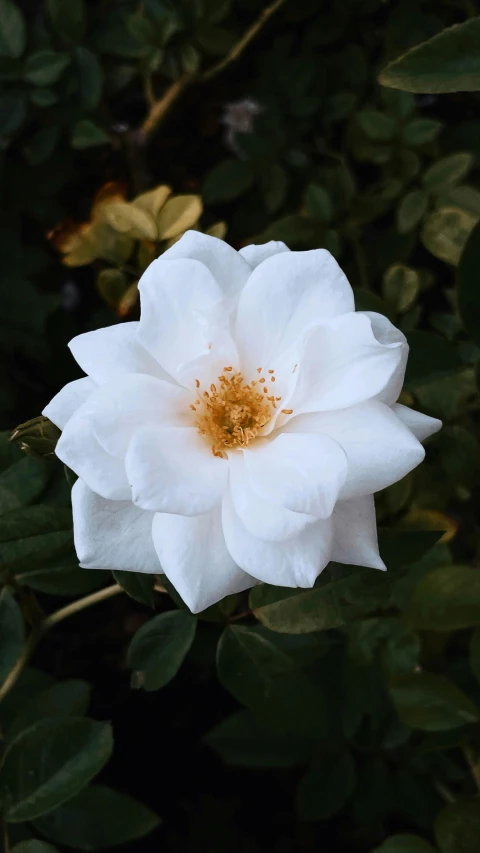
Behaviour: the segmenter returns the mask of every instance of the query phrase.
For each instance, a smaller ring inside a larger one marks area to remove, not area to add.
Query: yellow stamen
[[[262,394],[256,386],[257,382],[252,380],[248,385],[240,373],[227,366],[223,370],[231,376],[219,375],[217,384],[210,384],[210,392],[204,391],[200,401],[194,401],[201,408],[197,413],[195,424],[200,435],[205,436],[211,447],[213,455],[223,458],[228,450],[248,446],[270,421],[280,397],[268,396],[268,388],[264,385]],[[197,379],[195,383],[198,388],[200,383]],[[262,372],[262,368],[257,368],[258,373]],[[189,406],[196,412],[195,406]],[[258,382],[266,382],[263,378]]]

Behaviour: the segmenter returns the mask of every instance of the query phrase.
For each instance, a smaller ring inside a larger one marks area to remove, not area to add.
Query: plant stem
[[[194,82],[204,83],[209,81],[221,73],[232,64],[237,61],[247,47],[278,9],[284,4],[287,0],[273,0],[260,14],[239,40],[222,60],[202,74],[186,72],[171,84],[160,99],[151,103],[150,98],[152,93],[147,90],[147,99],[151,104],[148,114],[142,125],[141,130],[145,137],[149,137],[159,126],[173,105],[189,85]]]
[[[55,625],[72,615],[92,605],[112,597],[124,591],[119,584],[114,584],[82,598],[64,607],[45,618],[42,624],[42,633],[48,630]]]
[[[82,598],[49,615],[32,628],[31,632],[25,643],[20,656],[0,688],[0,703],[14,686],[25,667],[28,663],[40,640],[47,631],[64,619],[92,605],[109,598],[123,591],[121,585],[115,584]]]
[[[206,82],[220,74],[229,66],[238,59],[246,48],[273,15],[287,0],[275,0],[270,5],[265,8],[256,20],[229,52],[225,58],[202,74],[200,78],[201,82]]]

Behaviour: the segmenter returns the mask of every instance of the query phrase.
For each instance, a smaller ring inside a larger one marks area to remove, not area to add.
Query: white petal
[[[319,518],[326,518],[330,516],[347,475],[347,461],[345,453],[335,439],[325,435],[295,432],[279,434],[273,441],[256,443],[244,453],[246,468],[250,482],[254,490],[264,499],[298,513],[302,513]]]
[[[124,461],[109,454],[100,444],[94,434],[87,400],[75,413],[66,425],[58,442],[55,451],[58,458],[71,469],[95,492],[108,500],[122,501],[131,499],[131,493],[125,471]]]
[[[391,323],[384,315],[374,312],[358,312],[369,318],[372,324],[372,330],[376,339],[380,344],[388,346],[394,346],[399,345],[400,357],[397,366],[385,388],[380,391],[376,398],[387,404],[391,405],[396,402],[401,392],[403,386],[406,366],[408,357],[409,348],[404,334]]]
[[[82,405],[91,393],[97,386],[95,382],[87,376],[86,377],[73,381],[64,386],[60,392],[56,395],[44,409],[42,413],[45,417],[49,418],[59,429],[63,429],[76,410]]]
[[[279,504],[261,497],[253,488],[248,479],[244,453],[237,452],[231,454],[229,458],[230,478],[230,493],[235,511],[246,528],[253,536],[270,541],[283,541],[296,535],[304,529],[307,524],[313,523],[316,519],[309,515],[292,511]]]
[[[299,365],[297,385],[290,400],[282,400],[282,407],[292,408],[294,416],[306,412],[331,410],[345,408],[375,397],[388,388],[404,357],[404,346],[401,342],[379,343],[373,332],[371,319],[364,313],[358,312],[344,315],[319,326],[309,336],[305,344]]]
[[[83,408],[84,415],[90,418],[94,435],[105,450],[113,456],[124,457],[131,439],[136,430],[150,424],[158,426],[182,426],[191,423],[191,412],[189,408],[191,397],[190,393],[181,387],[144,374],[126,374],[110,381],[99,387],[90,395]]]
[[[129,322],[111,326],[82,334],[72,339],[69,346],[75,359],[82,369],[98,384],[102,384],[114,377],[128,373],[142,373],[154,376],[168,381],[172,381],[161,367],[142,346],[137,334],[140,322]]]
[[[106,500],[94,493],[79,478],[74,485],[72,491],[72,502],[75,546],[80,564],[84,568],[93,568],[150,573],[160,573],[161,567],[153,544],[152,533],[153,514],[139,509],[128,501],[114,501]]]
[[[393,405],[393,410],[400,419],[413,433],[419,441],[423,441],[441,429],[442,425],[442,421],[413,410],[406,406],[399,404]]]
[[[162,513],[170,513],[191,516],[207,512],[220,503],[228,482],[228,461],[214,456],[206,443],[195,428],[161,428],[154,426],[146,426],[135,433],[130,443],[125,461],[127,474],[132,490],[133,502],[142,508]]]
[[[238,568],[227,551],[222,530],[220,509],[218,508],[209,513],[190,518],[177,515],[155,514],[152,529],[154,543],[163,571],[192,612],[200,612],[228,595],[247,589],[255,584],[254,579]]]
[[[379,554],[374,501],[371,495],[347,501],[341,501],[336,505],[333,517],[334,532],[331,559],[336,562],[385,570],[385,565]]]
[[[324,249],[310,251],[278,253],[268,258],[256,267],[242,293],[239,302],[235,336],[245,374],[253,376],[257,367],[262,366],[265,370],[277,367],[275,360],[285,350],[296,344],[310,326],[324,319],[354,311],[353,292],[345,276],[332,256]]]
[[[250,266],[242,256],[224,241],[197,231],[190,230],[185,233],[182,238],[162,255],[162,260],[192,259],[200,262],[208,268],[225,296],[229,299],[238,295],[245,284],[251,272]]]
[[[143,344],[168,373],[181,384],[194,389],[196,378],[208,386],[222,373],[225,366],[238,366],[238,355],[230,334],[229,306],[220,287],[207,267],[199,261],[186,259],[164,260],[163,256],[151,264],[140,281],[141,313],[139,336]]]
[[[239,253],[246,261],[252,270],[256,268],[261,263],[268,258],[280,253],[290,251],[284,242],[272,240],[264,244],[258,245],[249,245],[241,249]]]
[[[423,460],[425,453],[424,448],[390,408],[376,399],[347,409],[303,415],[291,419],[285,429],[290,432],[303,434],[308,431],[334,438],[343,449],[346,454],[348,465],[347,477],[340,491],[340,498],[344,500],[376,492],[400,480]]]
[[[288,587],[312,587],[318,575],[329,562],[332,537],[332,519],[316,521],[296,536],[281,542],[268,542],[252,535],[242,523],[235,511],[230,495],[227,492],[222,505],[222,517],[223,529],[228,550],[235,561],[242,569],[257,579],[267,583]]]

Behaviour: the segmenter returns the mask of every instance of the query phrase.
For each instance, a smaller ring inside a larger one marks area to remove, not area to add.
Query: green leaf
[[[74,716],[81,717],[86,713],[90,700],[91,686],[85,681],[78,679],[71,679],[54,685],[39,693],[17,714],[8,732],[8,740],[11,741],[21,732],[33,725],[37,720],[45,718]]]
[[[147,691],[157,690],[166,685],[177,673],[194,640],[197,621],[189,612],[181,610],[164,613],[154,617],[137,631],[130,644],[127,654],[127,666],[132,671],[131,682],[133,688],[143,687]]]
[[[479,714],[472,701],[452,682],[443,676],[423,671],[410,675],[406,675],[396,680],[390,688],[390,694],[402,722],[412,728],[417,728],[427,731],[441,731],[459,727],[469,723],[478,722]]]
[[[11,511],[17,508],[33,502],[38,498],[46,486],[48,473],[44,463],[29,457],[24,457],[6,469],[0,476],[0,514]]]
[[[402,834],[390,837],[378,847],[377,847],[370,853],[436,853],[435,849],[427,842],[418,836],[406,834]]]
[[[458,301],[458,308],[463,325],[468,335],[476,344],[480,346],[480,289],[478,285],[478,273],[480,261],[480,222],[473,230],[468,239],[459,263],[456,282]]]
[[[480,18],[474,17],[464,22],[447,28],[427,41],[415,47],[386,66],[380,74],[379,81],[382,85],[411,92],[431,94],[464,91],[476,91],[480,89]]]
[[[306,191],[305,202],[309,215],[313,218],[323,222],[329,222],[332,218],[333,212],[330,197],[327,191],[322,187],[315,184],[308,184]]]
[[[147,807],[131,797],[103,785],[92,785],[84,790],[76,797],[49,814],[35,821],[35,828],[43,835],[55,843],[83,851],[95,851],[130,842],[145,836],[160,824],[160,818]]]
[[[421,234],[422,243],[434,256],[445,262],[456,266],[459,262],[469,237],[478,221],[478,217],[458,208],[441,208],[430,215],[425,222]]]
[[[479,683],[480,683],[480,628],[477,628],[472,635],[470,646],[470,665],[473,672]]]
[[[25,667],[22,671],[18,679],[8,693],[3,699],[1,705],[1,711],[2,729],[5,736],[8,737],[10,728],[19,712],[19,709],[22,708],[35,698],[39,693],[51,686],[55,683],[53,677],[38,669],[31,667]]]
[[[397,228],[400,234],[406,234],[413,230],[420,222],[423,218],[428,208],[428,196],[423,190],[413,190],[405,195],[402,199],[396,211],[396,218]]]
[[[289,732],[277,724],[268,722],[257,717],[250,710],[241,710],[223,720],[203,737],[203,741],[220,755],[227,764],[252,767],[289,767],[304,763],[310,758],[312,747],[312,739]]]
[[[24,507],[0,515],[0,542],[6,542],[54,532],[72,530],[72,514],[70,509],[42,504]]]
[[[50,128],[45,128],[36,132],[31,138],[28,144],[27,151],[28,159],[31,165],[38,165],[48,158],[53,152],[57,144],[59,138],[60,132],[58,127],[52,127]]]
[[[26,117],[26,110],[23,98],[18,95],[8,92],[0,95],[0,134],[7,137],[15,133],[22,125]]]
[[[11,0],[0,0],[0,56],[16,59],[22,55],[25,48],[26,40],[26,30],[24,18],[18,6]]]
[[[414,146],[426,144],[435,140],[443,126],[442,122],[431,119],[414,119],[405,125],[402,132],[403,141],[408,145]]]
[[[106,145],[111,143],[110,137],[101,127],[91,120],[85,119],[77,122],[73,129],[71,139],[71,145],[76,150],[82,150],[102,145]]]
[[[406,383],[417,383],[434,376],[455,371],[463,365],[456,346],[451,342],[436,333],[417,330],[407,333],[407,338],[410,350],[406,373]]]
[[[480,574],[476,569],[459,565],[446,565],[429,572],[421,579],[415,588],[409,605],[404,616],[415,627],[422,630],[444,631],[459,630],[480,624]]]
[[[0,684],[3,684],[4,680],[15,664],[20,656],[23,646],[25,633],[23,619],[21,611],[14,597],[8,588],[4,588],[0,594]]]
[[[354,789],[355,783],[355,768],[351,755],[347,752],[326,753],[314,761],[301,780],[297,790],[296,807],[300,820],[309,822],[314,821],[327,820],[339,812]]]
[[[140,603],[153,608],[154,604],[154,591],[155,575],[137,572],[119,571],[113,571],[112,574],[115,580],[130,597]]]
[[[266,207],[269,211],[274,212],[281,206],[285,198],[288,184],[288,179],[286,171],[277,163],[272,163],[270,168],[265,168],[261,176],[261,185],[262,193]]]
[[[228,626],[220,639],[217,655],[217,667],[219,680],[234,697],[264,719],[272,721],[288,730],[309,734],[324,734],[326,726],[323,695],[318,685],[309,679],[307,675],[297,668],[294,660],[259,631],[242,626]]]
[[[394,264],[387,269],[384,276],[382,290],[384,298],[394,306],[396,310],[402,313],[412,307],[420,291],[420,276],[416,270],[403,264]]]
[[[70,63],[70,57],[66,54],[58,53],[51,50],[42,50],[31,54],[27,59],[25,64],[24,77],[27,81],[37,86],[48,86],[58,81]]]
[[[392,139],[396,131],[396,122],[392,117],[373,109],[365,109],[359,111],[357,115],[357,122],[364,133],[371,141],[388,141]]]
[[[448,188],[439,195],[437,200],[440,207],[456,207],[480,217],[480,192],[472,187],[467,185],[462,185]]]
[[[53,105],[57,102],[58,98],[57,94],[50,89],[44,88],[45,89],[39,88],[31,90],[29,97],[31,102],[36,106],[40,108],[46,108]]]
[[[85,28],[85,16],[83,0],[55,0],[47,0],[47,9],[54,28],[60,36],[69,41],[78,41],[82,38]]]
[[[244,194],[251,186],[253,182],[253,174],[251,168],[248,163],[233,158],[229,158],[222,161],[209,172],[206,178],[203,188],[203,199],[206,204],[215,204],[235,199]]]
[[[10,853],[58,853],[57,848],[46,842],[33,839],[23,841],[13,847]]]
[[[93,52],[87,48],[82,46],[77,46],[74,51],[74,58],[77,68],[79,79],[81,103],[87,109],[93,109],[98,106],[101,98],[104,82],[104,77],[102,68],[97,58]]]
[[[436,160],[424,173],[422,179],[423,186],[428,191],[437,193],[456,185],[468,175],[474,163],[475,158],[474,155],[468,152],[461,152]]]
[[[22,586],[26,586],[39,592],[62,596],[72,596],[83,595],[101,588],[105,585],[105,574],[101,571],[80,568],[76,559],[71,561],[65,558],[65,563],[58,565],[52,565],[47,557],[48,548],[37,556],[50,564],[46,567],[26,568],[24,561],[22,570],[18,572],[19,566],[14,567],[17,572],[15,578],[16,582]],[[52,560],[60,561],[62,556],[58,556]],[[31,544],[35,546],[35,539]]]
[[[18,735],[5,752],[0,774],[0,796],[6,820],[13,822],[29,821],[49,812],[78,794],[102,768],[110,757],[113,746],[111,725],[82,718],[55,718],[41,720]]]
[[[437,843],[442,853],[478,853],[478,847],[480,836],[480,798],[477,796],[470,799],[459,800],[444,807],[435,820],[435,834]]]

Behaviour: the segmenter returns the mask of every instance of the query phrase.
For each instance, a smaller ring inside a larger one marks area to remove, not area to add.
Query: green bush
[[[480,848],[480,632],[479,515],[480,203],[480,8],[475,0],[183,0],[0,0],[0,681],[1,752],[0,795],[6,853],[50,853],[65,849],[92,851],[127,843],[126,849],[249,853],[323,850],[334,853],[477,853]],[[73,544],[70,492],[74,477],[53,455],[59,431],[38,414],[61,386],[80,375],[66,348],[73,335],[138,316],[137,281],[145,267],[190,227],[214,234],[236,246],[282,239],[292,249],[326,248],[338,259],[354,288],[357,308],[383,313],[405,332],[411,349],[402,401],[444,421],[443,431],[429,441],[426,463],[376,498],[385,573],[332,563],[310,591],[259,585],[193,617],[165,576],[79,569]]]

